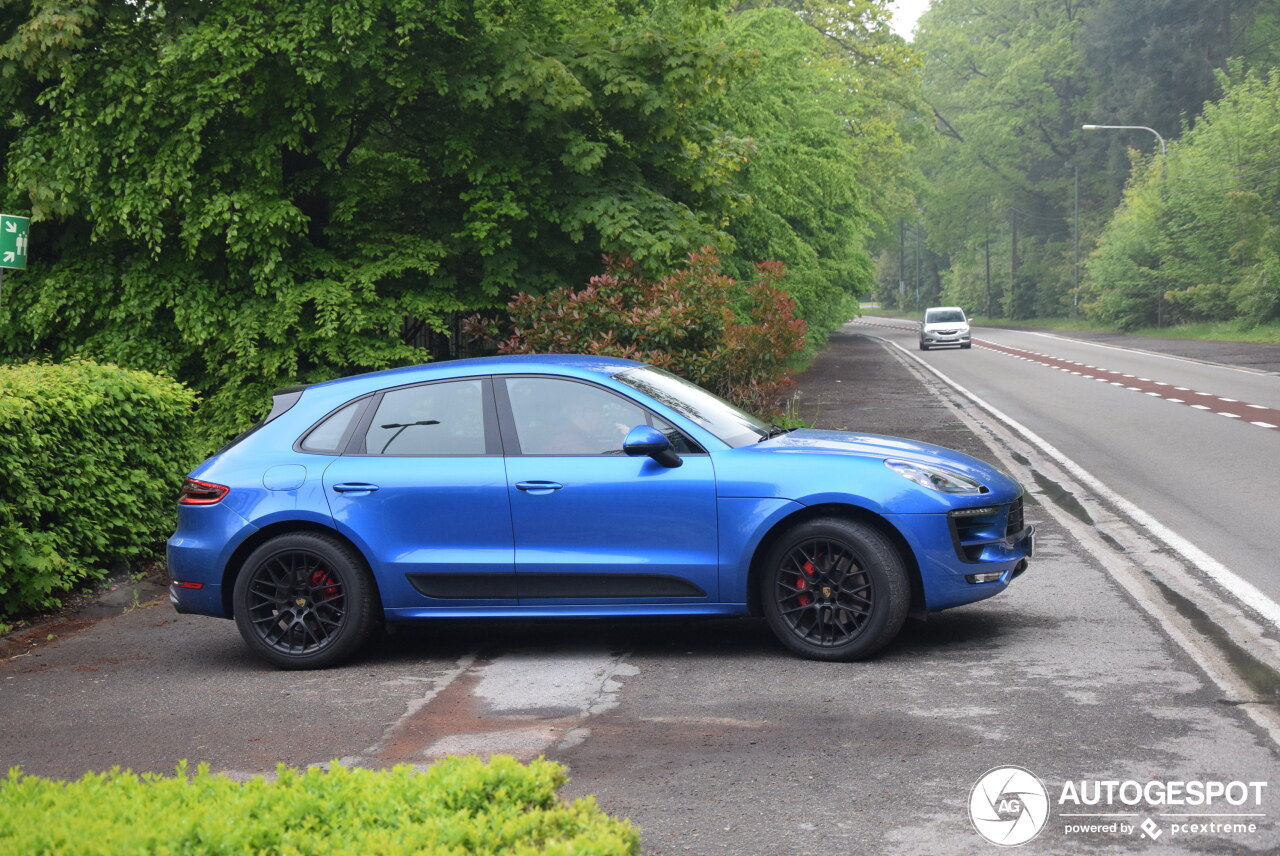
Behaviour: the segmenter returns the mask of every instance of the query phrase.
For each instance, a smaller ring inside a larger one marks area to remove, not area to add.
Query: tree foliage
[[[659,278],[700,246],[714,245],[738,278],[751,277],[759,260],[777,259],[792,271],[787,286],[819,335],[844,320],[849,298],[870,285],[866,241],[903,202],[914,55],[887,29],[886,0],[741,2],[694,0],[287,0],[267,5],[243,0],[0,0],[0,93],[8,108],[0,134],[7,210],[32,211],[31,265],[10,280],[0,319],[0,359],[78,353],[179,377],[206,395],[202,422],[217,436],[258,415],[273,386],[428,359],[424,331],[444,332],[461,313],[500,305],[519,290],[534,293],[587,280],[602,253],[629,256],[646,276]]]
[[[495,303],[509,292],[583,279],[600,250],[626,253],[654,271],[704,244],[721,242],[727,177],[742,164],[743,143],[704,119],[738,65],[733,52],[711,32],[717,15],[711,3],[524,0],[520,3],[407,0],[249,2],[88,2],[79,10],[74,38],[52,41],[58,2],[11,3],[9,14],[26,5],[27,22],[11,18],[4,70],[34,94],[15,117],[7,165],[11,186],[28,198],[34,221],[32,267],[7,298],[2,338],[10,355],[80,352],[175,375],[210,393],[209,419],[224,429],[251,418],[272,385],[425,359],[405,334],[406,323],[441,327],[449,313]]]
[[[1223,93],[1222,73],[1236,56],[1240,72],[1251,69],[1263,74],[1276,63],[1280,12],[1261,0],[936,0],[921,20],[916,44],[925,54],[924,90],[938,134],[934,146],[922,146],[917,161],[931,181],[919,220],[944,267],[945,301],[980,307],[973,299],[995,292],[992,312],[1015,317],[1064,314],[1077,304],[1075,242],[1085,259],[1105,226],[1112,244],[1142,242],[1146,254],[1167,254],[1165,228],[1191,228],[1191,221],[1139,224],[1150,214],[1149,205],[1129,206],[1137,220],[1106,226],[1132,172],[1146,174],[1147,158],[1130,156],[1131,148],[1154,158],[1160,151],[1156,137],[1144,130],[1082,130],[1082,124],[1154,127],[1166,140],[1181,143],[1199,124],[1202,111]],[[1139,281],[1108,262],[1090,265],[1095,285],[1104,275],[1123,275],[1127,296],[1122,317],[1153,300],[1140,314],[1162,324],[1187,315],[1170,309],[1187,301],[1163,297],[1175,258],[1165,259],[1166,275]],[[1201,253],[1197,275],[1222,279],[1210,258],[1229,259],[1223,245],[1206,242],[1195,248],[1182,241],[1177,252]],[[988,278],[986,256],[996,254]]]
[[[1149,169],[1136,172],[1122,206],[1108,226],[1087,268],[1094,297],[1088,307],[1093,316],[1125,328],[1183,321],[1243,319],[1254,324],[1280,318],[1280,163],[1276,159],[1276,129],[1280,127],[1280,68],[1264,74],[1252,72],[1223,80],[1224,98],[1207,106],[1198,122],[1167,155]]]
[[[870,290],[872,276],[868,240],[888,223],[909,183],[908,157],[913,143],[907,117],[915,105],[914,79],[918,57],[888,30],[883,4],[866,0],[846,3],[807,1],[744,4],[727,20],[726,43],[753,60],[749,74],[731,80],[725,99],[717,103],[716,120],[750,142],[749,156],[736,184],[742,196],[728,227],[737,249],[726,259],[735,276],[750,277],[755,261],[766,258],[786,263],[789,273],[786,286],[813,331],[815,343],[825,342],[826,334],[855,314],[851,299]]]
[[[759,263],[754,280],[744,285],[721,271],[722,261],[710,246],[689,256],[685,264],[660,279],[648,279],[632,259],[606,258],[606,273],[592,278],[584,289],[562,288],[541,295],[519,294],[508,304],[506,319],[469,319],[470,334],[497,341],[500,353],[586,353],[635,359],[671,370],[749,409],[766,414],[776,412],[781,392],[790,384],[788,361],[805,347],[806,323],[794,317],[794,302],[780,287],[786,272],[779,262]]]

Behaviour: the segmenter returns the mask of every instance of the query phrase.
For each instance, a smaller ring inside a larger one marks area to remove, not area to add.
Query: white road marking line
[[[965,388],[933,366],[918,358],[893,341],[889,343],[1025,438],[1077,479],[1123,512],[1186,561],[1207,575],[1243,603],[1256,612],[1275,629],[1280,630],[1280,606],[1251,583],[1241,577],[1185,538],[1172,530],[1147,512],[1113,490],[1034,432]]]

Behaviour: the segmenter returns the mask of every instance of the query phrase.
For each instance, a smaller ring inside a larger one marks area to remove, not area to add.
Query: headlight
[[[963,474],[935,466],[894,459],[885,459],[885,465],[904,477],[923,487],[949,494],[974,495],[987,491],[984,486]]]

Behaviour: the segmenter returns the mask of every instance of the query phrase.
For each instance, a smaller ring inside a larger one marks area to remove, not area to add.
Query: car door
[[[515,605],[514,550],[507,486],[490,378],[467,378],[385,390],[375,396],[345,453],[325,471],[324,485],[336,527],[358,545],[373,567],[383,604],[390,614],[447,608]]]
[[[591,383],[555,377],[506,377],[496,387],[503,433],[515,543],[517,586],[522,607],[563,605],[604,606],[632,603],[689,603],[718,601],[716,496],[712,460],[688,439],[681,467],[667,468],[646,457],[629,457],[622,452],[622,441],[629,429],[646,423],[674,433],[674,427],[622,395]]]

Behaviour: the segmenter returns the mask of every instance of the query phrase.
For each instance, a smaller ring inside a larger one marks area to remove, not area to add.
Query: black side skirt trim
[[[708,596],[700,587],[682,578],[666,575],[622,574],[567,574],[408,574],[407,579],[420,594],[437,599],[497,599],[656,598],[675,597],[702,598]]]

